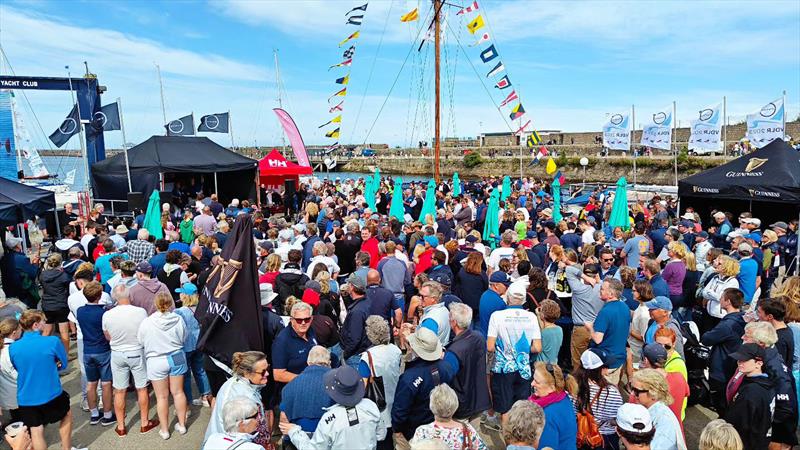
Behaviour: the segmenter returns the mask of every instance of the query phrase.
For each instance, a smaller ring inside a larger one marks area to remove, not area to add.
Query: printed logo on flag
[[[747,123],[747,131],[746,136],[755,147],[760,148],[777,139],[785,139],[784,119],[785,107],[782,97],[763,106],[757,113],[748,115],[746,119]]]
[[[77,121],[72,118],[68,117],[61,124],[58,129],[61,133],[66,134],[70,134],[74,133],[77,129]]]
[[[184,125],[182,121],[178,120],[174,120],[169,123],[168,127],[170,132],[175,133],[182,133],[184,130]]]

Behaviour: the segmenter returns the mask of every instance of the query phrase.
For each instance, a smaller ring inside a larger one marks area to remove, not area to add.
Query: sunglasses
[[[663,344],[663,347],[668,351],[672,349],[674,347],[670,344]]]
[[[259,412],[257,409],[256,412],[252,415],[243,419],[244,420],[250,420],[255,419],[259,416]]]
[[[607,262],[613,262],[614,259],[612,258],[603,258],[602,261]]]
[[[648,391],[650,390],[643,389],[639,389],[632,386],[630,386],[631,391],[633,392],[635,396],[641,395],[641,394],[650,392]]]
[[[304,324],[309,323],[312,321],[312,317],[298,318],[294,318],[293,316],[292,320],[299,324]]]

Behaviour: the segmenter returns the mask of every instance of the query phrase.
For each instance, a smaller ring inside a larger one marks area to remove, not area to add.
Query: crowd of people
[[[511,449],[686,449],[684,422],[688,405],[703,404],[721,417],[705,426],[698,445],[701,449],[790,448],[796,444],[800,379],[800,279],[796,273],[797,219],[764,224],[751,212],[732,213],[718,210],[703,218],[689,206],[678,212],[675,199],[655,197],[630,204],[628,227],[608,226],[614,195],[595,191],[580,212],[557,211],[546,188],[528,179],[517,179],[500,198],[496,227],[486,225],[492,190],[503,190],[497,178],[456,186],[447,180],[435,187],[435,213],[420,217],[427,191],[419,182],[403,186],[403,217],[390,215],[392,180],[386,177],[375,190],[375,208],[369,209],[362,180],[323,180],[301,186],[292,202],[299,211],[296,215],[271,215],[271,209],[235,199],[225,208],[214,194],[163,206],[161,239],[151,238],[142,215],[109,218],[99,206],[86,219],[73,215],[43,261],[22,251],[24,236],[5,235],[3,286],[8,296],[0,305],[0,404],[5,422],[23,422],[26,431],[5,437],[14,449],[45,449],[44,426],[58,422],[62,448],[71,449],[72,414],[59,377],[72,364],[80,369],[83,408],[91,425],[114,427],[118,436],[130,439],[126,425],[127,391],[136,391],[142,434],[155,430],[164,439],[187,432],[189,405],[212,408],[203,443],[203,449],[478,449],[504,447]],[[228,368],[197,349],[201,329],[194,310],[237,216],[250,215],[259,281],[263,347],[235,352]],[[68,355],[74,344],[78,359],[70,364]],[[155,393],[155,412],[150,412],[150,392]],[[487,437],[493,431],[503,440],[491,442]]]

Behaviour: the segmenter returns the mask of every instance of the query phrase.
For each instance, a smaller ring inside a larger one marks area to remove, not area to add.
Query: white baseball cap
[[[624,431],[635,433],[648,433],[653,429],[653,425],[651,417],[648,410],[642,404],[629,403],[625,403],[618,409],[616,417],[617,427]]]

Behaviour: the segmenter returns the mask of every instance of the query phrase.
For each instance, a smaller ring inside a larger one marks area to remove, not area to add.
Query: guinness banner
[[[258,277],[252,232],[252,219],[247,215],[239,215],[222,251],[220,263],[213,268],[201,293],[195,315],[201,326],[197,349],[230,366],[233,352],[253,350],[263,351],[263,329],[261,317],[260,296],[257,280]]]

